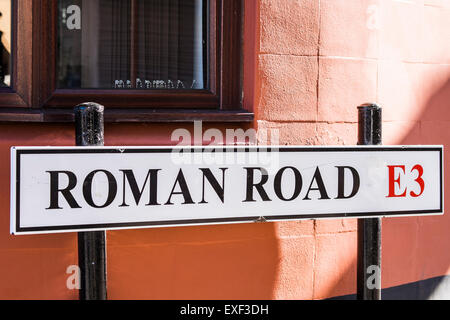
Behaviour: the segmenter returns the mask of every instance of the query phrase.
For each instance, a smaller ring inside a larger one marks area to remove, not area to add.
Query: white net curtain
[[[59,0],[58,49],[58,88],[77,88],[120,89],[207,89],[207,0]],[[76,20],[78,12],[80,20]]]

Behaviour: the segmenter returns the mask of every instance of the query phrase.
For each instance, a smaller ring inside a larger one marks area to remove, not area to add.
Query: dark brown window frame
[[[198,120],[220,122],[252,122],[254,117],[251,111],[242,108],[242,48],[243,0],[210,0],[210,19],[216,23],[210,23],[210,90],[181,90],[173,91],[153,90],[149,91],[137,90],[62,90],[56,88],[56,20],[57,0],[13,0],[12,74],[12,87],[0,90],[0,122],[73,122],[73,107],[80,103],[92,101],[105,105],[105,121],[110,122],[181,122]]]

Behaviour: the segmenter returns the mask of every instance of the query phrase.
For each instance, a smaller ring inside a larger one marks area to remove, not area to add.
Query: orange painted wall
[[[446,146],[445,181],[449,181],[450,108],[450,0],[413,0],[409,1],[379,0],[246,0],[244,73],[245,105],[256,112],[254,127],[279,129],[281,143],[292,145],[334,145],[355,144],[357,139],[357,105],[369,101],[379,102],[384,110],[384,144],[442,144]],[[319,299],[353,293],[356,289],[356,220],[330,220],[141,230],[108,232],[108,293],[110,299]],[[77,263],[76,234],[16,237],[9,236],[9,147],[17,145],[74,145],[74,134],[71,125],[0,124],[0,299],[77,299],[77,292],[66,289],[67,267]],[[390,287],[450,273],[450,219],[448,214],[440,217],[398,218],[385,219],[383,223],[383,287]],[[191,124],[106,124],[106,145],[169,145],[172,131],[181,127],[192,128]],[[446,201],[450,199],[449,188],[445,188]],[[227,128],[218,123],[207,127]]]
[[[339,145],[356,143],[357,123],[356,106],[364,102],[377,102],[384,108],[384,144],[442,144],[446,146],[445,169],[449,168],[450,72],[450,1],[415,0],[411,1],[379,0],[363,0],[359,1],[331,0],[312,1],[260,0],[261,29],[259,60],[260,100],[258,106],[258,127],[280,129],[282,143]],[[277,237],[281,260],[274,297],[317,299],[355,293],[356,261],[356,220],[336,221],[313,221],[311,234],[300,239]],[[441,217],[385,219],[383,223],[382,266],[382,284],[384,288],[444,275],[450,273],[450,235],[446,231],[450,225],[449,214]],[[297,252],[310,251],[307,271],[302,278],[309,277],[309,285],[305,287],[296,277],[300,269],[292,260],[286,247]],[[294,224],[284,223],[286,230],[292,229]],[[444,180],[448,181],[449,174],[447,169]]]

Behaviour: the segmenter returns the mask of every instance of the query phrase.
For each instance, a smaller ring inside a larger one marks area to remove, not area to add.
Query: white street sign
[[[172,148],[152,147],[16,147],[11,150],[11,234],[28,234],[106,230],[175,226],[328,218],[407,216],[443,214],[443,146],[359,146],[355,147],[215,147],[178,147]]]

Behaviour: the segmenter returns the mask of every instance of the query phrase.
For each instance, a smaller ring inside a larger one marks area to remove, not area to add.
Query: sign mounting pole
[[[78,233],[78,253],[79,261],[81,286],[79,295],[81,300],[107,300],[106,277],[106,235],[105,231],[99,231],[97,232],[82,232]],[[95,103],[85,103],[75,107],[76,146],[104,146],[104,107]]]
[[[381,218],[372,218],[368,219],[358,219],[358,241],[357,264],[357,300],[381,300],[381,238],[382,222]],[[382,110],[377,104],[365,104],[358,107],[359,115],[359,145],[382,145]]]

